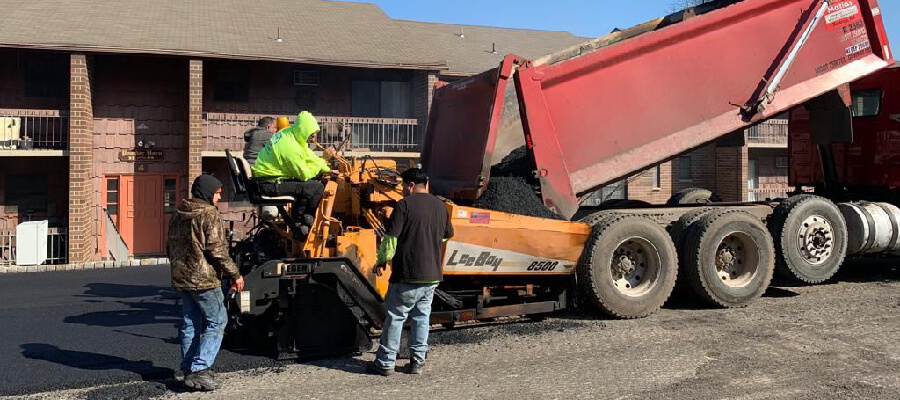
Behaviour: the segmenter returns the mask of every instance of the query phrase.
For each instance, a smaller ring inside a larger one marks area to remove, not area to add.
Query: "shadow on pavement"
[[[889,282],[900,281],[900,257],[892,256],[872,256],[868,257],[853,257],[846,260],[832,281],[861,283],[876,282]]]
[[[177,299],[181,297],[172,288],[167,286],[145,285],[137,285],[106,283],[89,283],[85,285],[86,289],[82,295],[77,295],[77,297],[127,298],[146,297],[158,296],[162,299]]]
[[[113,327],[122,327],[151,324],[168,323],[179,324],[182,318],[180,305],[164,302],[153,301],[127,302],[116,302],[129,308],[129,309],[93,312],[64,318],[65,323],[83,324],[92,326]]]
[[[101,283],[91,283],[86,285],[87,289],[80,297],[91,297],[85,302],[104,302],[98,298],[126,299],[141,298],[137,301],[127,301],[117,300],[110,303],[125,306],[116,310],[92,312],[63,318],[65,323],[117,328],[154,324],[172,324],[177,329],[182,319],[179,294],[168,287],[149,285],[132,285]],[[177,337],[158,337],[128,332],[121,330],[113,330],[115,332],[143,338],[157,339],[174,344],[178,343]]]
[[[134,361],[115,356],[88,352],[60,349],[58,346],[38,343],[28,343],[21,345],[23,356],[30,359],[47,361],[74,368],[99,371],[106,370],[121,370],[137,374],[144,380],[156,380],[174,377],[174,371],[170,368],[156,367],[153,362],[144,360]]]

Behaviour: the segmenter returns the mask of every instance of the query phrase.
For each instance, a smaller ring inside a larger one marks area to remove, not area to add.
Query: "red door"
[[[163,177],[159,175],[140,175],[122,176],[121,181],[120,231],[124,240],[134,255],[159,254],[164,253],[163,242]]]

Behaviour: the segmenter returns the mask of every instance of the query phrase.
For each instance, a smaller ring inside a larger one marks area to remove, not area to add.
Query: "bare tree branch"
[[[706,3],[714,1],[715,0],[673,0],[669,7],[668,12],[675,12],[683,10],[687,8],[694,7]]]

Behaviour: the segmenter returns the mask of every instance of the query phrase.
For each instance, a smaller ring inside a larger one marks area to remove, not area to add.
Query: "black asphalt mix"
[[[117,269],[0,275],[0,360],[0,395],[14,395],[133,381],[157,381],[156,385],[142,386],[138,392],[150,389],[164,390],[165,383],[171,380],[180,360],[177,329],[180,319],[180,302],[178,293],[171,290],[169,266],[148,266]],[[217,359],[216,371],[228,371],[277,365],[271,358],[223,351]]]

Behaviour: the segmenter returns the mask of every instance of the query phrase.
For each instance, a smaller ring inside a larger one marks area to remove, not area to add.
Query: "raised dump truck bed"
[[[431,322],[446,324],[514,315],[543,314],[584,302],[612,316],[635,319],[655,312],[670,296],[677,280],[692,288],[699,297],[715,307],[747,307],[765,291],[776,269],[804,283],[821,283],[832,276],[848,252],[848,242],[860,253],[895,248],[900,210],[883,205],[851,203],[840,208],[826,198],[805,194],[782,200],[751,203],[693,204],[607,209],[573,222],[531,217],[470,207],[491,181],[491,167],[511,149],[525,144],[524,163],[503,162],[498,171],[535,172],[525,184],[525,195],[534,196],[527,183],[539,183],[543,203],[568,218],[578,209],[578,198],[611,181],[643,169],[805,102],[812,119],[823,115],[839,123],[812,124],[826,129],[809,134],[824,156],[830,154],[824,143],[841,141],[840,118],[849,116],[846,84],[892,63],[876,0],[726,0],[670,16],[531,61],[510,55],[499,67],[436,90],[422,158],[435,193],[444,196],[456,235],[447,243],[442,260],[444,279],[436,289]],[[283,221],[263,221],[254,235],[233,248],[247,283],[237,302],[230,302],[232,337],[277,339],[277,351],[294,357],[333,354],[366,347],[373,332],[381,327],[386,278],[373,273],[377,240],[383,233],[384,222],[402,196],[393,161],[336,158],[338,175],[329,179],[307,239],[296,239],[284,205],[278,205]],[[235,184],[264,205],[279,201],[258,197],[248,174],[228,155]],[[843,215],[878,215],[853,225],[870,227],[867,241],[849,229]],[[291,240],[290,257],[261,254],[278,254],[272,243]]]
[[[715,10],[698,16],[682,13],[655,21],[534,60],[507,55],[499,67],[436,90],[422,161],[431,176],[433,191],[448,198],[464,201],[476,198],[490,181],[490,167],[510,143],[520,142],[514,128],[520,124],[530,153],[534,158],[544,203],[559,214],[571,217],[578,208],[578,197],[614,180],[624,177],[775,115],[889,65],[891,56],[877,0],[747,0],[739,2],[721,1],[707,7]],[[510,81],[515,85],[515,99],[509,86]]]

